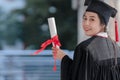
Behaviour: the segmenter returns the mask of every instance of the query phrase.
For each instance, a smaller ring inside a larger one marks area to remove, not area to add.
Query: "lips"
[[[90,31],[92,29],[83,29],[86,31]]]

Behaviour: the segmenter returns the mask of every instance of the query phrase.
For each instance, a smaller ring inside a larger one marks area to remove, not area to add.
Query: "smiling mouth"
[[[85,29],[85,31],[90,31],[92,29]]]

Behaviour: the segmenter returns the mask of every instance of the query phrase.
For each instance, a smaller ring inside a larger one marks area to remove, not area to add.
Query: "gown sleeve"
[[[61,80],[71,80],[76,77],[78,69],[79,65],[78,67],[79,63],[79,60],[80,62],[82,58],[80,57],[83,57],[82,54],[80,47],[81,46],[77,46],[74,52],[74,55],[72,60],[68,55],[64,56],[61,62]],[[76,66],[75,67],[75,65],[76,65]]]
[[[73,60],[72,62],[72,58],[71,60],[67,55],[65,56],[64,56],[61,62],[61,80],[69,80],[70,74],[71,76],[71,71],[72,65],[71,67]]]

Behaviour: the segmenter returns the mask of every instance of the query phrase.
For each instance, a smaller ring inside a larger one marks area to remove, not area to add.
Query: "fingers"
[[[54,57],[58,58],[56,59],[61,59],[66,55],[61,49],[56,47],[52,47],[53,58]]]
[[[52,47],[52,53],[57,53],[57,48],[56,47]]]

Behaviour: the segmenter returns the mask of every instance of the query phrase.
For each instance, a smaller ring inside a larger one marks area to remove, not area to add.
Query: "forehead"
[[[98,17],[98,14],[94,12],[92,12],[86,11],[84,15],[86,17]]]

